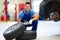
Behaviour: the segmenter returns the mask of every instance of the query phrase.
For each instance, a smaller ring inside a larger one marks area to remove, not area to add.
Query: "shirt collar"
[[[25,10],[24,11],[23,9],[24,13],[26,13]],[[29,13],[31,9],[30,9],[28,13]]]

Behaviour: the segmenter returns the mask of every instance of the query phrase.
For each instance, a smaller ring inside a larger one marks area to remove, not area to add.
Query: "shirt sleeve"
[[[22,19],[24,15],[25,14],[21,11],[18,15],[18,18],[22,20]]]
[[[31,11],[31,15],[32,17],[35,13],[32,9]]]

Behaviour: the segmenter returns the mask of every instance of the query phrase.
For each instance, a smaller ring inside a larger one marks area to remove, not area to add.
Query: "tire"
[[[59,12],[60,15],[60,0],[44,0],[40,5],[42,4],[42,7],[40,6],[42,9],[43,7],[44,14],[43,12],[39,14],[43,14],[43,16],[46,20],[46,18],[50,18],[50,14],[53,12]],[[52,21],[57,21],[55,20],[54,20]],[[40,10],[42,10],[41,8]]]
[[[24,39],[26,40],[29,39],[27,40],[32,39],[36,39],[37,34],[35,33],[37,32],[28,30],[23,32],[25,33],[21,36],[15,39],[18,40],[23,40]]]
[[[3,33],[3,37],[4,36],[6,40],[9,40],[10,38],[10,40],[22,35],[24,33],[25,27],[22,23],[18,23],[16,24],[15,24],[4,31],[6,32]]]

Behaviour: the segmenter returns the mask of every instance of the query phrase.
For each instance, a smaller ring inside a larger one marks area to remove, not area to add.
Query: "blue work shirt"
[[[31,8],[27,14],[25,11],[26,10],[23,10],[20,12],[18,18],[19,16],[19,19],[23,20],[21,21],[27,20],[25,21],[29,21],[35,13],[34,12]]]

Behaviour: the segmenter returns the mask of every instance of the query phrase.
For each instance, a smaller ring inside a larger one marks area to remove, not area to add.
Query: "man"
[[[25,5],[24,9],[19,13],[18,18],[18,23],[26,21],[28,21],[30,25],[25,25],[26,27],[29,26],[33,26],[32,29],[34,31],[38,30],[37,29],[38,20],[37,22],[38,18],[38,15],[34,13],[34,11],[30,9],[31,7],[30,2],[26,2]]]

